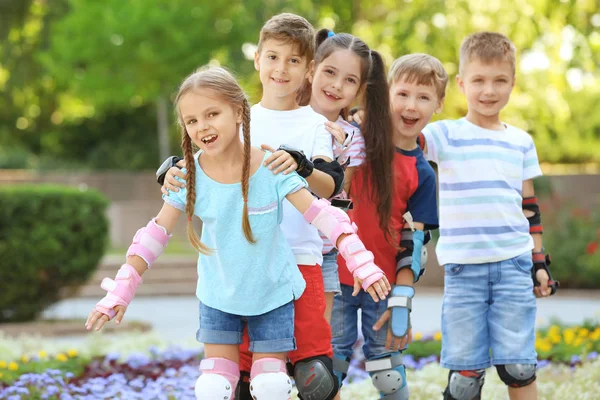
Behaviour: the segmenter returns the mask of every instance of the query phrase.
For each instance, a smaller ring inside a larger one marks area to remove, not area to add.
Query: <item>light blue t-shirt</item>
[[[308,186],[306,181],[296,173],[275,175],[262,164],[249,179],[248,210],[251,228],[256,243],[252,244],[247,241],[242,229],[243,200],[240,183],[228,184],[218,183],[206,175],[200,166],[196,156],[196,202],[194,212],[203,222],[201,241],[215,252],[210,255],[198,255],[198,281],[196,295],[207,306],[232,314],[247,316],[263,314],[300,297],[305,289],[305,282],[297,266],[294,255],[279,226],[282,219],[282,203],[286,196]],[[176,193],[172,192],[162,198],[166,203],[184,212],[187,190],[183,189]]]

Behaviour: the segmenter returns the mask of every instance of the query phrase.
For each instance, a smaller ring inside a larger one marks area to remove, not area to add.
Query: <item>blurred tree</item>
[[[253,101],[260,99],[260,83],[250,60],[262,24],[274,14],[286,11],[302,14],[316,26],[355,33],[384,55],[388,64],[396,57],[411,52],[427,52],[441,59],[453,79],[457,71],[459,46],[465,35],[480,30],[495,30],[507,34],[518,47],[517,86],[503,117],[508,122],[523,128],[534,135],[541,160],[549,162],[600,162],[600,113],[594,112],[600,98],[600,16],[597,0],[532,0],[503,2],[499,0],[408,0],[402,1],[330,0],[316,1],[234,0],[229,3],[192,0],[131,0],[127,1],[59,0],[0,0],[0,110],[0,143],[2,148],[23,148],[39,156],[39,166],[71,163],[84,163],[93,168],[153,168],[159,153],[156,131],[160,130],[163,149],[169,126],[175,143],[170,98],[180,81],[197,67],[210,62],[220,63],[235,71]],[[443,118],[458,118],[466,113],[466,103],[451,78]]]

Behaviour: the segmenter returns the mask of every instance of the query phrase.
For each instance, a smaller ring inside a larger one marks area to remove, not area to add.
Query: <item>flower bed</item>
[[[80,349],[57,348],[52,355],[45,351],[31,352],[32,341],[17,341],[0,338],[0,353],[5,359],[0,359],[0,399],[114,399],[194,399],[194,384],[198,375],[198,366],[202,352],[200,346],[189,344],[190,350],[171,348],[164,349],[167,344],[151,334],[128,334],[116,340],[115,336],[92,335],[90,341],[80,343]],[[537,347],[540,358],[538,367],[540,399],[592,399],[600,390],[600,361],[597,356],[600,345],[600,327],[588,324],[577,327],[562,327],[555,325],[538,332]],[[441,335],[422,336],[416,333],[415,340],[404,357],[411,389],[411,399],[438,399],[446,384],[447,371],[439,367],[438,360]],[[342,391],[344,400],[377,398],[377,394],[364,370],[358,342],[356,355]],[[486,380],[484,399],[506,399],[506,388],[491,369]],[[120,350],[102,355],[102,349]],[[12,353],[1,351],[12,347]]]

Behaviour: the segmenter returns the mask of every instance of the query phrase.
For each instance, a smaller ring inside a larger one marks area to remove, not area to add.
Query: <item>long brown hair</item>
[[[371,190],[368,194],[370,201],[376,204],[376,208],[379,219],[379,226],[386,235],[390,243],[395,243],[396,239],[392,237],[389,226],[392,210],[394,144],[393,143],[393,125],[390,108],[389,89],[383,59],[377,51],[372,50],[359,38],[347,33],[336,33],[330,36],[330,31],[322,28],[316,35],[315,71],[319,64],[337,50],[350,50],[361,59],[361,88],[364,92],[362,107],[365,111],[365,120],[360,129],[365,141],[366,160],[361,168],[363,173],[370,173],[364,177],[370,182]],[[308,104],[311,97],[311,89],[310,84],[302,88],[298,95],[299,104]],[[341,110],[342,117],[346,118],[348,110]]]
[[[186,186],[187,190],[185,211],[188,219],[187,231],[188,237],[193,247],[203,254],[210,254],[213,250],[202,243],[193,226],[192,221],[196,200],[196,188],[195,184],[196,172],[194,154],[195,146],[187,132],[178,107],[181,98],[190,91],[199,90],[209,90],[228,102],[232,107],[241,109],[243,118],[242,124],[244,153],[241,185],[242,191],[243,205],[242,228],[248,242],[255,243],[249,220],[247,204],[249,187],[250,157],[251,150],[250,143],[250,107],[245,94],[231,73],[223,68],[206,66],[201,68],[186,78],[179,88],[175,101],[175,110],[182,135],[182,148],[187,169],[186,178]]]

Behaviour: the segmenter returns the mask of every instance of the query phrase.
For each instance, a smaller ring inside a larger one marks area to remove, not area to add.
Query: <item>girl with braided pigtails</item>
[[[105,278],[101,285],[108,293],[93,309],[86,322],[86,328],[98,330],[112,318],[119,324],[141,281],[141,276],[162,253],[182,211],[187,215],[189,240],[199,252],[197,296],[200,301],[200,326],[196,338],[205,344],[205,356],[200,365],[201,375],[195,385],[196,398],[205,400],[234,399],[239,377],[239,347],[244,327],[248,327],[253,358],[251,373],[251,392],[254,399],[288,400],[292,389],[285,363],[287,352],[295,350],[294,329],[294,301],[302,295],[306,285],[298,269],[292,252],[280,229],[281,213],[282,202],[285,198],[311,223],[320,230],[329,233],[329,239],[339,247],[340,253],[354,265],[357,278],[365,290],[383,296],[390,288],[387,280],[357,236],[347,216],[339,210],[322,201],[316,200],[308,190],[306,181],[296,173],[274,175],[262,162],[271,154],[250,145],[250,108],[245,95],[233,76],[221,68],[203,68],[184,79],[176,98],[176,113],[182,133],[182,148],[188,170],[185,189],[163,196],[165,203],[157,216],[137,232],[127,253],[127,262],[121,267],[115,279]],[[202,242],[191,225],[194,214],[203,220]],[[242,126],[242,141],[237,135]],[[194,146],[200,150],[195,156]]]

